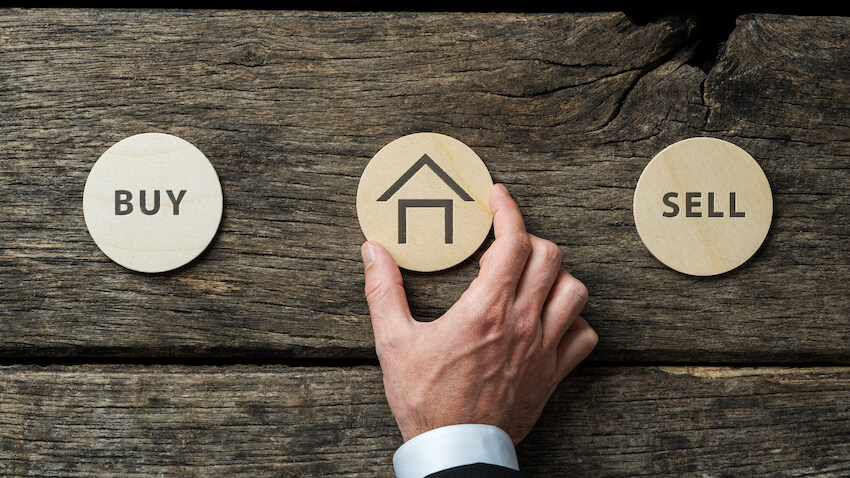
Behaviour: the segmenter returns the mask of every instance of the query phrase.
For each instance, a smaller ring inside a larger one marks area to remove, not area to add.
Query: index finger
[[[490,210],[493,215],[494,229],[494,235],[497,240],[503,236],[526,233],[525,225],[521,214],[519,208],[508,192],[505,186],[501,184],[496,184],[491,191],[490,198]]]
[[[490,197],[490,207],[494,217],[494,228],[495,240],[482,259],[479,277],[491,286],[508,288],[513,292],[522,274],[531,251],[531,242],[526,230],[519,208],[502,184],[498,184],[493,187]]]

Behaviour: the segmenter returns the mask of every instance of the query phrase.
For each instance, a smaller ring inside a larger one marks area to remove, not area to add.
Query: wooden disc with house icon
[[[357,211],[361,227],[367,239],[381,243],[395,259],[400,267],[410,270],[426,272],[442,270],[462,262],[478,249],[488,234],[492,224],[492,215],[489,209],[489,196],[493,183],[488,170],[476,153],[462,142],[445,135],[433,133],[416,133],[394,140],[379,151],[367,165],[361,177],[357,197]]]

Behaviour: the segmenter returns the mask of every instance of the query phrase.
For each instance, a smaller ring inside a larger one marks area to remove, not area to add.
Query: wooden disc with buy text
[[[159,133],[146,133],[129,137],[113,145],[97,160],[88,176],[83,195],[83,210],[87,228],[98,247],[113,261],[129,269],[142,272],[155,273],[175,269],[188,263],[204,251],[216,233],[222,216],[223,198],[219,179],[212,165],[202,152],[190,143],[175,136]]]
[[[680,141],[664,149],[647,165],[639,179],[634,196],[634,216],[637,229],[642,240],[651,253],[664,264],[682,273],[699,276],[717,275],[732,270],[745,262],[759,249],[767,234],[772,220],[773,202],[769,183],[758,163],[745,151],[734,144],[714,138],[700,137]]]
[[[433,133],[416,133],[394,140],[379,151],[370,161],[362,174],[357,193],[357,213],[364,234],[368,240],[376,241],[383,245],[395,259],[399,266],[409,270],[428,272],[449,268],[463,261],[476,251],[489,233],[492,223],[492,215],[489,208],[489,196],[493,183],[487,168],[474,151],[460,141],[445,135]]]

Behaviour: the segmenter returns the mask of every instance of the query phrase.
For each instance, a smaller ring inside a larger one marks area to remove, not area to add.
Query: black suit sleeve
[[[448,469],[429,475],[425,478],[530,478],[530,476],[512,469],[489,464],[477,463]]]

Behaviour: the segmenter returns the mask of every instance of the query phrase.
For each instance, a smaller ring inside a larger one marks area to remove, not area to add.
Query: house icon
[[[453,244],[453,199],[398,199],[398,244],[405,244],[407,240],[407,209],[417,207],[421,208],[440,207],[444,208],[445,230],[445,244]],[[423,168],[427,166],[465,202],[475,201],[470,195],[426,154],[415,163],[379,197],[377,201],[382,202],[387,201],[418,172]]]

